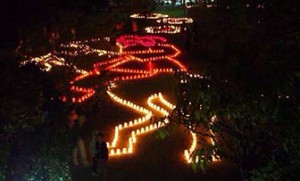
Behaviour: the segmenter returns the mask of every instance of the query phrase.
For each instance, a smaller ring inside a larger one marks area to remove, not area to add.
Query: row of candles
[[[163,127],[169,123],[169,120],[166,118],[163,123],[160,122],[141,127],[140,129],[136,129],[133,131],[131,131],[131,135],[128,139],[128,148],[116,148],[117,143],[120,135],[121,130],[134,127],[146,122],[151,118],[152,112],[144,108],[142,108],[129,101],[127,101],[118,97],[112,93],[108,91],[108,93],[111,97],[115,101],[132,109],[139,111],[144,111],[148,117],[144,117],[136,119],[133,121],[125,122],[115,127],[115,131],[113,140],[110,144],[109,141],[107,144],[110,150],[109,156],[113,156],[131,154],[133,153],[133,146],[137,141],[137,136]],[[161,93],[157,93],[159,94],[154,94],[148,97],[147,104],[153,109],[159,112],[164,116],[168,116],[169,112],[165,109],[153,103],[154,99],[159,99],[159,101],[169,109],[171,110],[175,108],[175,106],[166,100]],[[197,147],[197,137],[195,133],[191,132],[192,138],[192,143],[189,149],[184,150],[184,156],[187,162],[188,163],[192,163],[192,154]],[[196,157],[196,162],[198,162],[200,158]],[[216,159],[212,160],[216,162]]]
[[[166,14],[156,13],[151,13],[146,15],[142,14],[132,14],[130,17],[133,19],[156,19],[156,22],[159,23],[171,24],[175,24],[179,25],[180,24],[184,24],[193,23],[193,19],[192,18],[182,17],[170,17]]]
[[[154,14],[149,14],[148,16],[139,14],[135,14],[131,15],[131,18],[144,19],[156,19],[156,21],[157,25],[145,27],[144,29],[146,33],[153,34],[175,34],[179,33],[184,29],[186,29],[186,27],[182,27],[182,25],[194,23],[192,18],[182,17],[168,17],[168,15],[161,14],[157,14],[153,13]]]
[[[139,74],[152,74],[158,72],[168,73],[172,73],[174,72],[172,68],[160,68],[152,69],[152,71],[147,70],[137,69],[121,68],[114,68],[109,71],[123,73]]]
[[[145,74],[132,75],[122,76],[118,76],[113,79],[114,81],[118,81],[123,80],[121,81],[135,80],[148,78],[153,77],[153,76],[158,74],[159,73],[172,73],[174,72],[173,69],[169,68],[162,68],[158,69],[153,69],[152,72]]]
[[[164,53],[164,50],[162,49],[153,50],[150,48],[147,50],[140,50],[136,51],[138,50],[127,51],[123,51],[122,54],[132,54],[130,55],[139,54],[148,54],[153,53],[151,54],[158,53]]]
[[[81,44],[82,43],[97,43],[103,41],[105,41],[110,42],[111,38],[109,37],[103,37],[101,38],[95,38],[83,40],[76,40],[69,42],[72,43],[77,43]]]
[[[184,17],[180,17],[174,18],[169,17],[167,18],[158,19],[156,22],[158,23],[171,24],[177,25],[186,24],[188,24],[193,23],[193,19],[191,18]]]
[[[164,126],[169,123],[169,119],[165,119],[163,123],[159,122],[157,123],[153,123],[131,131],[131,135],[128,139],[128,148],[116,148],[116,145],[118,141],[120,133],[121,130],[135,127],[149,121],[152,116],[152,112],[133,103],[129,101],[127,101],[118,97],[109,91],[107,92],[113,100],[121,104],[137,111],[142,112],[146,115],[145,116],[134,120],[133,121],[125,122],[115,127],[115,131],[113,140],[111,143],[107,143],[108,146],[110,150],[110,156],[122,155],[129,154],[133,153],[133,146],[137,141],[137,136],[152,131],[156,130]],[[148,105],[162,114],[162,115],[167,116],[169,113],[164,109],[152,103],[153,100],[159,98],[159,100],[169,108],[173,108],[172,104],[165,100],[161,93],[157,94],[154,94],[148,97],[147,101]]]
[[[128,148],[115,148],[119,138],[119,132],[124,129],[133,127],[141,124],[144,123],[150,119],[153,113],[145,108],[144,108],[124,99],[120,98],[111,92],[107,90],[108,95],[115,101],[125,106],[135,110],[144,114],[144,116],[133,120],[131,121],[125,122],[115,127],[115,131],[113,140],[111,143],[107,143],[108,147],[110,150],[110,156],[125,154],[128,154],[133,152],[133,144],[136,143],[136,136],[137,134],[141,134],[141,132],[145,133],[145,128],[136,130],[135,132],[132,132],[131,136],[128,140],[129,144],[128,143]],[[148,131],[149,129],[151,127],[148,127]]]
[[[166,14],[158,13],[150,13],[146,14],[136,13],[131,15],[130,14],[130,18],[135,19],[157,19],[170,17]]]
[[[155,26],[151,26],[145,27],[145,31],[146,33],[155,34],[175,34],[180,33],[182,28],[180,26],[168,25],[157,25]]]

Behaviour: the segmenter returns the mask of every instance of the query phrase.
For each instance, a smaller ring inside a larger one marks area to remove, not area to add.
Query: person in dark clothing
[[[90,150],[92,157],[93,161],[92,172],[93,170],[93,175],[100,175],[101,180],[103,181],[107,180],[107,168],[108,154],[108,150],[106,142],[103,139],[103,135],[100,133],[96,131],[95,131],[92,136],[93,136],[90,145]],[[99,173],[98,171],[99,169]]]
[[[85,121],[85,118],[82,116],[78,116],[78,115],[75,110],[72,110],[69,115],[70,136],[71,145],[72,149],[72,162],[74,166],[75,166],[79,165],[78,158],[78,154],[81,158],[82,163],[84,166],[88,166],[89,165],[87,160],[86,157],[85,143],[84,143],[82,126]]]

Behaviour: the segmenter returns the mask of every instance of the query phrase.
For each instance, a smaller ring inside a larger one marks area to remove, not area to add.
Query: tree
[[[300,136],[296,129],[299,125],[299,69],[295,67],[299,55],[296,51],[299,47],[299,34],[294,25],[298,16],[298,12],[294,11],[298,4],[293,1],[293,6],[283,2],[279,3],[274,1],[272,6],[267,6],[262,10],[255,7],[246,9],[244,4],[237,3],[233,4],[233,10],[222,7],[198,12],[203,14],[200,20],[202,49],[206,49],[206,58],[210,61],[202,74],[203,78],[195,78],[183,73],[178,73],[178,97],[176,108],[170,118],[198,135],[203,148],[193,154],[204,155],[200,168],[211,159],[211,154],[219,155],[223,160],[232,161],[238,165],[243,180],[293,180],[299,176],[296,170],[299,169],[299,151]],[[215,146],[211,146],[207,140],[214,139]],[[214,46],[208,46],[212,41]],[[212,123],[212,117],[216,118]]]
[[[276,162],[277,166],[284,162],[290,166],[282,170],[289,170],[288,168],[292,167],[292,162],[288,162],[286,159],[292,161],[295,155],[299,155],[298,149],[299,135],[294,128],[299,122],[299,116],[297,113],[299,105],[296,100],[298,96],[296,92],[294,80],[287,79],[288,83],[280,87],[272,87],[268,85],[267,89],[263,89],[249,85],[243,85],[239,82],[234,82],[230,79],[225,79],[219,80],[212,77],[199,79],[190,77],[184,74],[180,74],[179,80],[187,80],[187,83],[180,83],[176,108],[173,112],[170,118],[178,123],[183,125],[188,129],[196,133],[200,139],[200,143],[205,149],[200,153],[207,156],[206,160],[211,160],[211,155],[213,151],[223,159],[232,161],[237,164],[240,168],[243,179],[248,179],[250,176],[250,172],[256,170],[269,162],[273,163]],[[210,146],[207,142],[208,139],[214,139],[216,146]],[[282,171],[278,176],[279,181],[284,176]],[[288,134],[285,130],[290,130],[294,134]],[[280,172],[274,168],[271,173]],[[217,117],[212,124],[212,117]],[[294,143],[287,146],[287,142]],[[210,133],[211,129],[215,134]],[[283,154],[285,158],[282,160]]]
[[[20,68],[16,60],[1,61],[1,77],[6,77],[2,82],[0,93],[1,94],[0,113],[0,123],[1,131],[0,142],[1,146],[0,159],[0,177],[10,180],[30,179],[34,178],[40,180],[50,180],[57,176],[65,179],[69,177],[67,156],[68,144],[65,129],[59,128],[56,124],[55,120],[61,120],[56,115],[62,115],[62,107],[60,106],[59,96],[49,78],[45,73],[41,71],[39,65],[29,64]]]

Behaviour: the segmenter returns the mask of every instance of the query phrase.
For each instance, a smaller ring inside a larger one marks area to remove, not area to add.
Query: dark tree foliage
[[[215,153],[223,159],[232,161],[238,165],[243,180],[294,180],[300,177],[297,171],[300,167],[299,156],[300,135],[296,128],[300,126],[299,117],[299,58],[300,38],[298,28],[300,24],[299,19],[299,10],[300,5],[298,1],[275,1],[249,1],[245,3],[239,1],[217,1],[219,6],[214,8],[205,8],[193,9],[188,13],[194,17],[199,24],[199,31],[195,32],[194,36],[199,36],[200,44],[197,50],[209,61],[204,69],[203,78],[192,78],[184,74],[178,74],[178,98],[176,108],[170,118],[174,120],[197,133],[203,146],[202,150],[194,153],[204,155],[203,161],[199,163],[201,169],[211,158],[211,154]],[[210,146],[209,141],[210,137],[215,140],[217,146]],[[215,122],[210,121],[216,116]],[[248,8],[246,3],[251,4]]]
[[[15,60],[1,61],[1,76],[3,79],[1,83],[0,96],[0,128],[1,132],[0,137],[0,178],[10,180],[20,180],[33,178],[39,180],[59,179],[55,177],[68,178],[68,170],[67,158],[68,149],[67,134],[61,123],[55,121],[62,120],[61,117],[63,110],[58,99],[59,94],[55,89],[47,74],[41,71],[39,65],[29,64],[20,68]]]

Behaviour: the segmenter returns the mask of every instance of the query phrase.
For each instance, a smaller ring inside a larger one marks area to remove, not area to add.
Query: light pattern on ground
[[[109,82],[107,93],[112,99],[118,103],[142,114],[143,116],[129,121],[125,121],[115,127],[114,137],[108,144],[110,156],[117,156],[126,155],[134,153],[134,146],[138,139],[138,135],[145,134],[163,127],[169,123],[167,117],[163,122],[151,123],[150,120],[153,115],[152,111],[120,97],[113,93],[113,86],[123,81],[131,81],[139,79],[144,79],[152,77],[161,73],[174,73],[175,69],[179,69],[186,72],[186,68],[177,58],[181,52],[175,45],[166,42],[168,41],[164,38],[159,36],[146,36],[129,35],[119,37],[116,41],[119,48],[119,52],[111,52],[110,55],[118,55],[117,57],[97,62],[93,64],[93,69],[88,71],[86,70],[80,70],[76,68],[78,75],[73,78],[70,82],[71,85],[70,90],[81,95],[76,97],[63,97],[63,101],[70,101],[74,103],[82,103],[93,96],[96,92],[94,88],[90,87],[77,86],[76,83],[89,77],[99,75],[104,70],[117,74]],[[77,41],[71,42],[67,45],[61,45],[62,48],[67,48],[62,53],[62,54],[74,56],[81,54],[90,54],[94,53],[100,56],[106,55],[110,52],[103,50],[94,49],[87,45],[90,41],[87,40],[83,41]],[[173,110],[175,106],[166,100],[160,92],[149,96],[147,99],[147,105],[157,113],[164,117],[169,115],[169,112]],[[197,147],[197,135],[191,132],[192,136],[192,143],[189,149],[185,150],[183,155],[188,163],[192,162],[191,155]],[[50,54],[44,57],[33,58],[32,60],[38,59],[40,63],[49,63],[49,57],[53,57],[62,63],[53,65],[62,65],[65,61],[62,59]],[[120,138],[122,133],[125,129],[131,131],[130,136],[126,139],[128,143],[120,143]],[[144,68],[130,68],[125,66],[130,63],[136,63]],[[160,101],[167,109],[161,107],[153,103],[154,99]],[[93,39],[92,42],[100,41],[100,39]],[[168,66],[163,66],[165,64]]]

